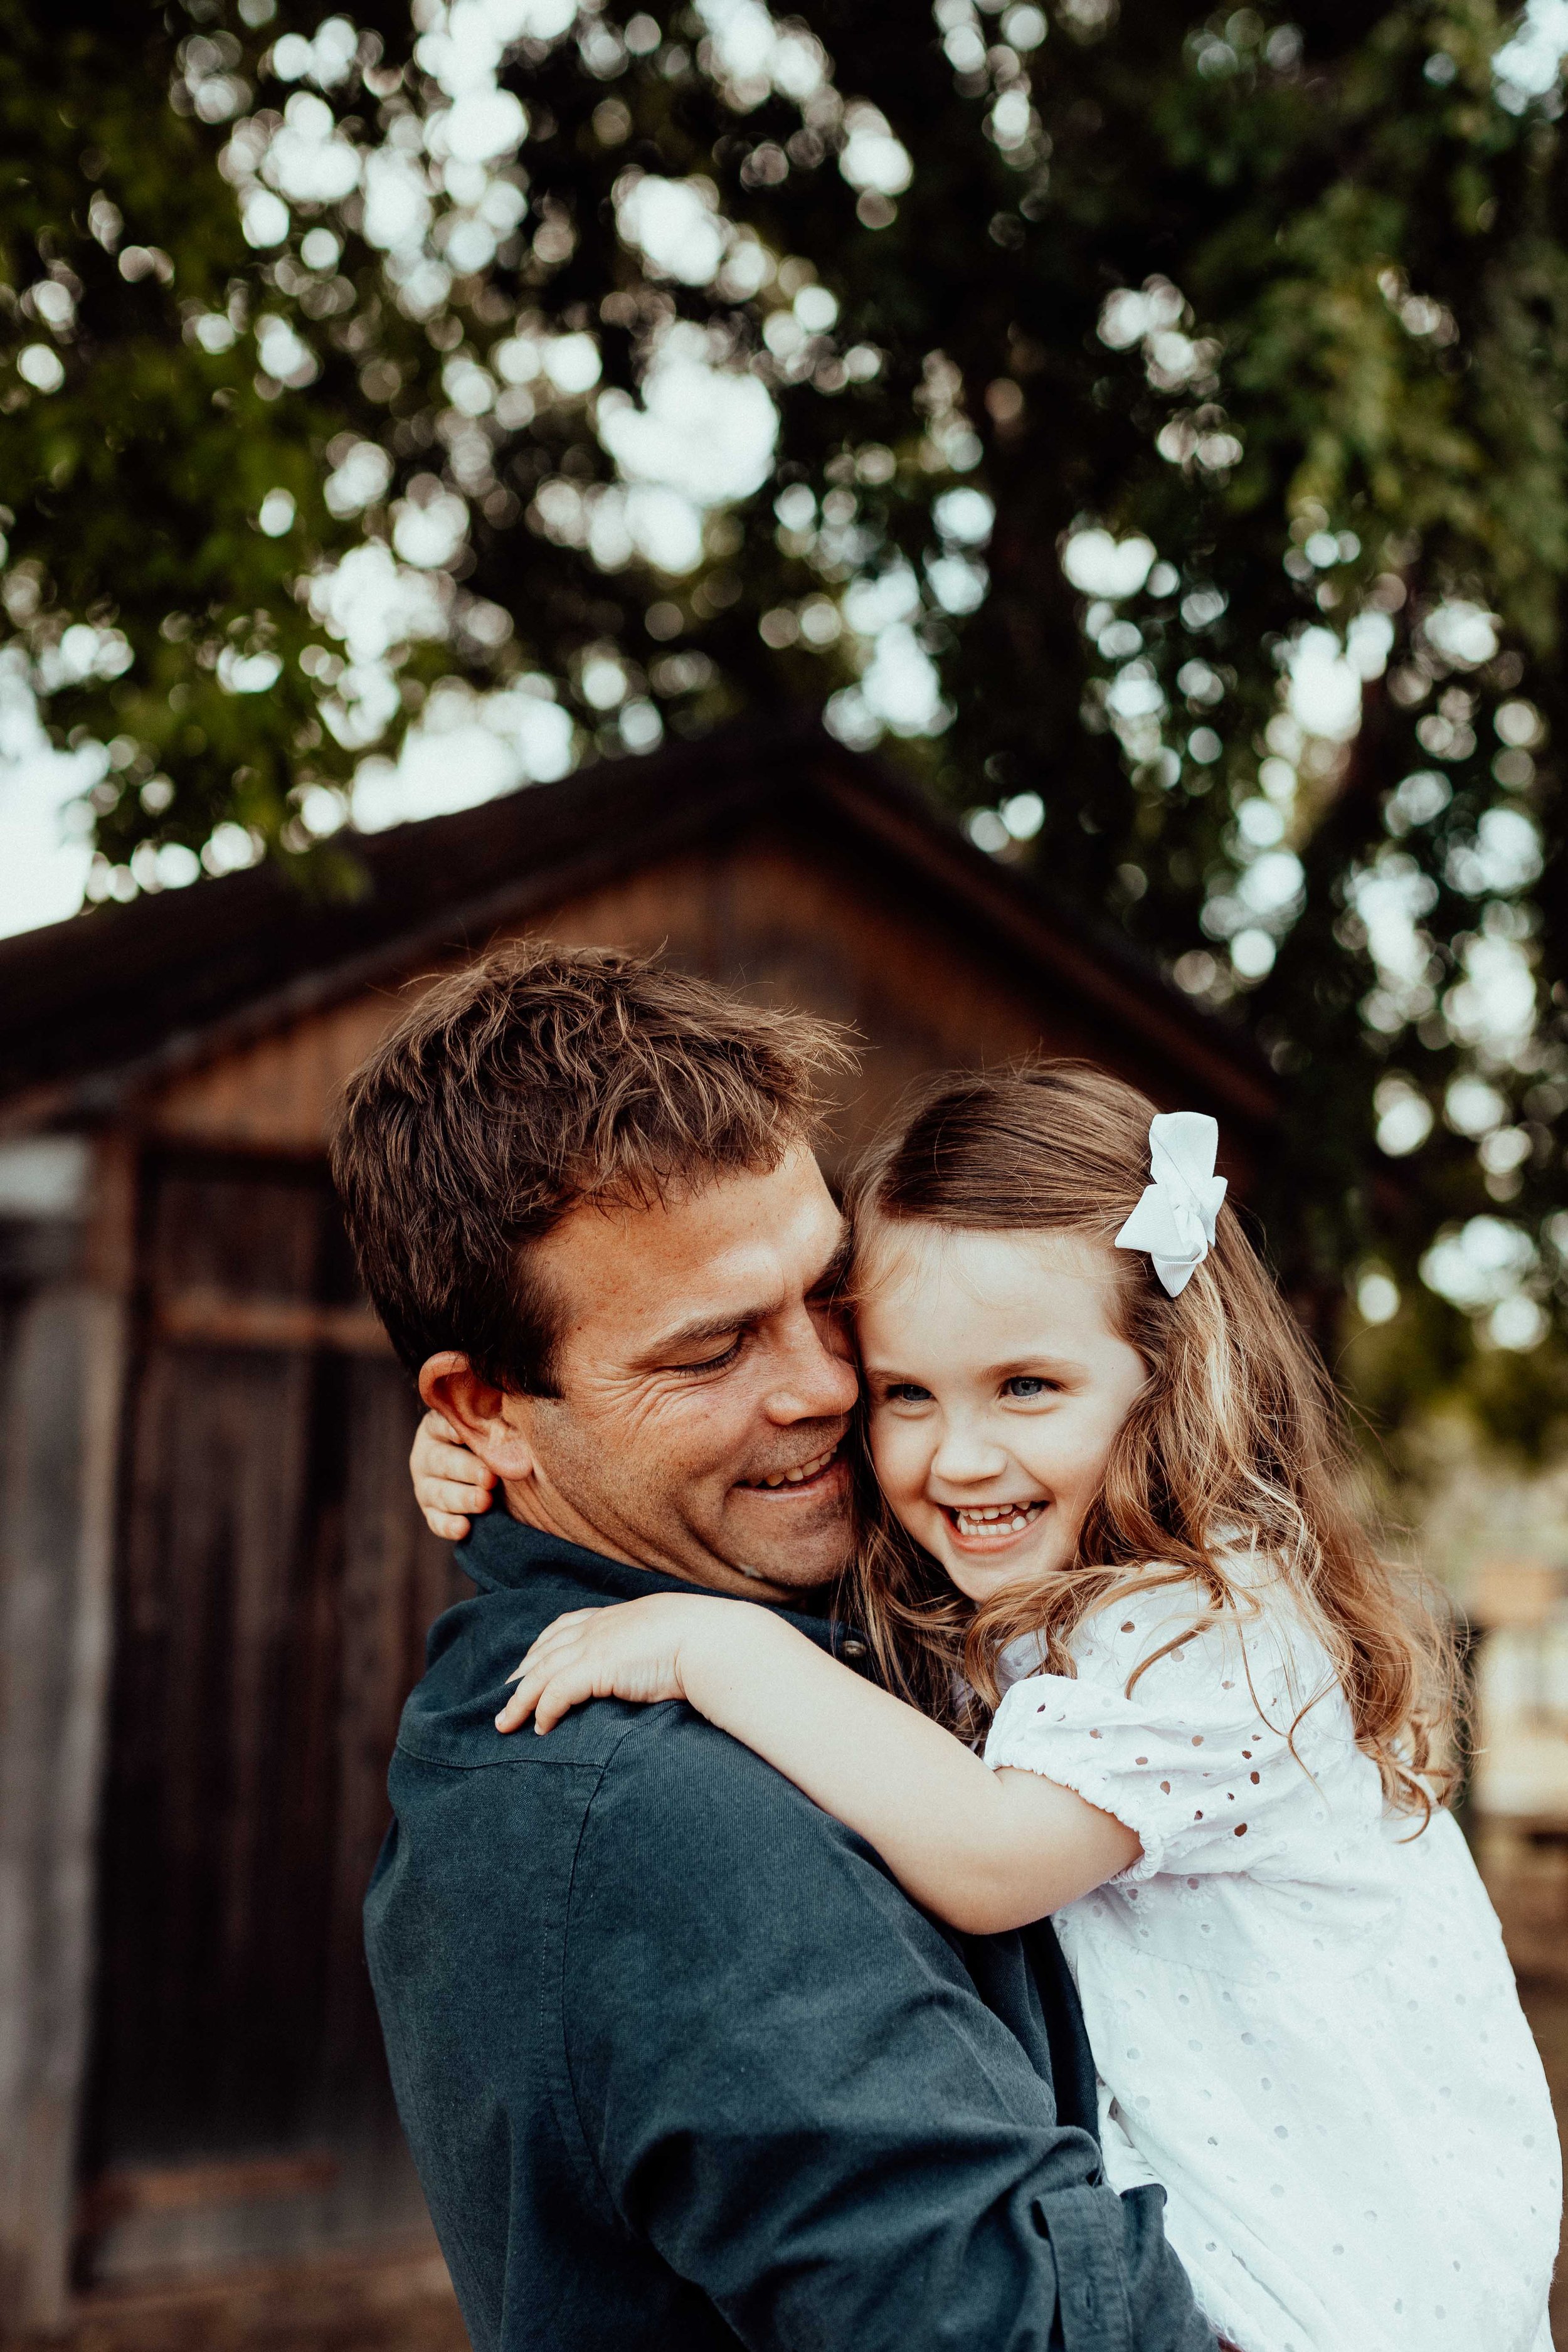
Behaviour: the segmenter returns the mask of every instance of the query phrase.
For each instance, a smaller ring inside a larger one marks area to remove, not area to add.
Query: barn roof
[[[356,899],[312,898],[274,866],[90,911],[0,943],[0,1100],[8,1125],[104,1115],[130,1087],[262,1025],[368,986],[412,960],[480,946],[498,925],[673,853],[774,822],[825,849],[837,838],[928,898],[934,889],[948,915],[1042,985],[1067,993],[1110,1032],[1133,1035],[1249,1125],[1272,1126],[1279,1093],[1271,1070],[1248,1036],[1197,1009],[1124,940],[1051,896],[1037,880],[975,850],[956,825],[878,761],[845,750],[814,722],[798,721],[730,729],[650,757],[609,761],[459,813],[353,837],[367,886]]]

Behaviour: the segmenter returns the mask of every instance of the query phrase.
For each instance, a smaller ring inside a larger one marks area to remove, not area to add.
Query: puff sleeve
[[[1078,1677],[1030,1673],[1011,1685],[997,1709],[984,1752],[989,1766],[1027,1769],[1073,1790],[1135,1831],[1144,1849],[1121,1883],[1168,1872],[1292,1875],[1291,1854],[1321,1824],[1325,1804],[1314,1777],[1314,1762],[1330,1765],[1353,1747],[1353,1733],[1330,1659],[1285,1600],[1242,1598],[1236,1608],[1214,1613],[1204,1591],[1185,1580],[1119,1596],[1079,1630],[1072,1645]]]

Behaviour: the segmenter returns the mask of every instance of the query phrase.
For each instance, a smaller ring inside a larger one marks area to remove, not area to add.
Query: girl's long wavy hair
[[[1115,1266],[1118,1328],[1148,1366],[1148,1381],[1118,1434],[1069,1563],[1039,1584],[972,1605],[892,1516],[879,1492],[865,1444],[858,1446],[857,1599],[868,1637],[891,1687],[964,1737],[976,1738],[997,1703],[1000,1653],[1021,1634],[1037,1639],[1046,1671],[1071,1675],[1074,1629],[1131,1583],[1194,1581],[1206,1596],[1208,1612],[1246,1612],[1257,1604],[1226,1573],[1226,1558],[1250,1547],[1284,1577],[1334,1664],[1362,1748],[1377,1762],[1388,1804],[1426,1819],[1453,1784],[1456,1674],[1448,1622],[1419,1582],[1380,1558],[1353,1506],[1359,1481],[1334,1389],[1227,1204],[1219,1212],[1215,1246],[1177,1297],[1167,1296],[1144,1253],[1109,1249],[1149,1181],[1151,1102],[1134,1088],[1090,1065],[1058,1060],[996,1076],[952,1075],[930,1087],[900,1129],[872,1148],[849,1184],[851,1299],[871,1276],[878,1232],[906,1223],[961,1231],[1068,1233],[1107,1246]],[[1322,1692],[1301,1693],[1297,1723]]]

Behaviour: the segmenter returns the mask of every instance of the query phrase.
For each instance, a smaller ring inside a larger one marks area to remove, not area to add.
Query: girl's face
[[[1070,1561],[1084,1516],[1099,1490],[1113,1441],[1148,1376],[1143,1360],[1115,1328],[1116,1265],[1109,1246],[1073,1234],[968,1232],[904,1223],[881,1226],[868,1238],[858,1329],[869,1409],[873,1465],[889,1506],[909,1534],[939,1560],[959,1591],[977,1603],[1013,1585],[1026,1588]]]

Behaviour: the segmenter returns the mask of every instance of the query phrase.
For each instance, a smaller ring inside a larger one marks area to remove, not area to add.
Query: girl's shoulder
[[[1332,1691],[1338,1682],[1334,1665],[1308,1606],[1279,1566],[1257,1551],[1237,1549],[1219,1555],[1220,1586],[1183,1568],[1153,1559],[1128,1571],[1079,1622],[1068,1644],[1079,1677],[1126,1690],[1146,1686],[1145,1698],[1157,1705],[1179,1704],[1202,1691],[1244,1712],[1261,1699],[1300,1706]]]
[[[1050,1674],[1012,1644],[1012,1676],[993,1721],[984,1754],[993,1767],[1026,1769],[1065,1784],[1136,1830],[1144,1850],[1132,1879],[1171,1871],[1247,1873],[1300,1867],[1303,1839],[1316,1838],[1335,1802],[1363,1806],[1362,1772],[1348,1702],[1328,1654],[1282,1576],[1253,1571],[1245,1586],[1226,1577],[1222,1596],[1187,1571],[1153,1561],[1121,1577],[1070,1638],[1071,1675]]]

